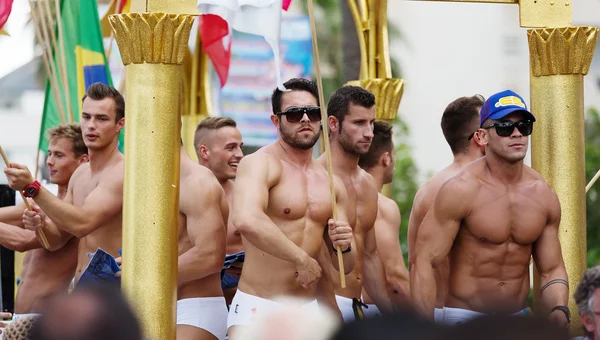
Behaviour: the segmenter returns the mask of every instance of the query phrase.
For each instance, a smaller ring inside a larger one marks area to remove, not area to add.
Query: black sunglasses
[[[306,114],[310,121],[315,122],[321,121],[321,111],[320,107],[316,107],[292,107],[283,112],[276,113],[276,115],[286,115],[286,120],[290,123],[295,123],[300,122],[305,114]]]
[[[487,129],[495,127],[497,135],[503,137],[507,137],[513,133],[515,126],[523,136],[527,136],[531,135],[533,128],[533,121],[528,121],[510,122],[497,122],[482,128]]]

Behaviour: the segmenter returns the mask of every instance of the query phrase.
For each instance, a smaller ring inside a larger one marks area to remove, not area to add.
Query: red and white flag
[[[287,11],[288,10],[290,5],[292,1],[293,0],[283,0],[283,4],[282,6],[283,10]]]
[[[12,9],[13,1],[14,0],[0,0],[0,30],[2,30],[10,15]]]
[[[221,80],[221,86],[225,85],[228,75],[231,53],[231,29],[246,33],[263,36],[273,51],[275,61],[277,85],[280,90],[285,90],[281,77],[280,46],[281,21],[283,4],[281,0],[198,0],[197,7],[202,16],[203,21],[200,27],[204,51],[210,57]]]

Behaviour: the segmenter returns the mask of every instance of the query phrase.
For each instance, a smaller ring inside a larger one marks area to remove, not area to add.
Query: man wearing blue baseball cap
[[[456,176],[446,182],[441,188],[432,207],[420,226],[415,248],[416,254],[411,264],[411,289],[413,301],[418,311],[429,317],[433,317],[436,294],[434,271],[448,255],[450,262],[449,287],[444,309],[436,315],[436,322],[444,324],[458,324],[489,313],[525,315],[529,313],[526,303],[530,288],[529,264],[532,255],[541,277],[541,301],[551,320],[564,326],[571,320],[568,306],[568,278],[562,258],[558,234],[561,212],[560,203],[555,193],[539,174],[523,163],[535,119],[522,97],[511,91],[504,91],[488,97],[480,112],[480,128],[476,134],[485,148],[485,156],[469,164]]]

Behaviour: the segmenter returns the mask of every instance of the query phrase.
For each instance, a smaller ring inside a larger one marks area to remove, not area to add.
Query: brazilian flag
[[[55,50],[53,60],[59,83],[54,86],[60,97],[64,110],[62,114],[63,118],[66,122],[72,121],[68,111],[67,98],[69,102],[74,122],[80,122],[82,98],[88,88],[92,83],[99,82],[113,86],[111,75],[103,45],[99,14],[96,0],[61,0],[61,21],[63,42],[61,43],[57,24],[55,34],[58,41],[57,48],[61,49],[64,43],[64,64],[58,57],[63,55]],[[47,153],[48,141],[46,135],[47,130],[61,124],[61,112],[50,85],[50,81],[46,80],[45,101],[40,134],[39,151]],[[62,78],[58,70],[61,65],[66,65],[67,86],[62,86]],[[119,139],[119,148],[123,153],[124,143],[124,130],[122,130]]]

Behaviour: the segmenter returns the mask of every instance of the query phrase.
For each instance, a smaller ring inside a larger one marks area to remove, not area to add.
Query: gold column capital
[[[534,77],[543,76],[570,74],[578,74],[585,75],[588,73],[596,43],[599,29],[595,27],[589,27],[579,26],[577,27],[545,28],[543,29],[531,29],[527,31],[528,40],[530,52],[530,66]]]
[[[403,94],[405,81],[402,79],[393,78],[385,79],[376,78],[374,79],[358,80],[349,82],[345,85],[350,85],[359,86],[374,94],[376,101],[376,120],[382,120],[390,122],[396,118],[400,103]]]
[[[152,64],[173,64],[182,65],[186,54],[186,50],[194,17],[193,15],[156,13],[126,13],[109,16],[109,21],[114,33],[124,65],[145,63]]]

